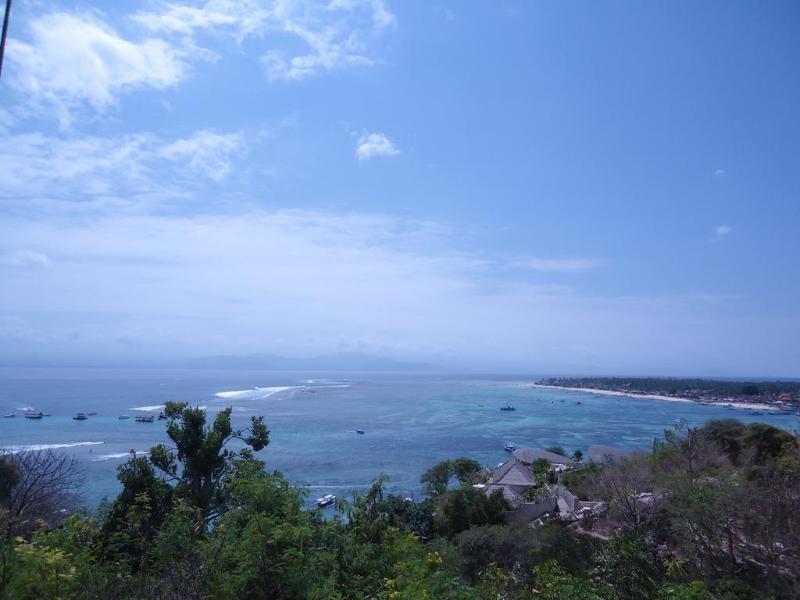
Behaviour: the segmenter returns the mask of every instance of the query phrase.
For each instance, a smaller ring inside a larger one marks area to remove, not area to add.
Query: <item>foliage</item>
[[[217,516],[225,505],[223,482],[237,460],[250,460],[253,456],[252,452],[261,450],[269,443],[268,432],[262,417],[252,417],[250,429],[234,430],[231,424],[231,407],[219,412],[211,427],[206,426],[206,414],[204,409],[190,407],[184,403],[168,402],[164,412],[170,420],[165,431],[176,447],[169,448],[162,444],[152,448],[150,459],[153,465],[175,485],[175,493],[200,509],[205,520]],[[226,446],[236,439],[244,446],[237,450],[232,450]]]
[[[435,465],[429,469],[422,475],[420,480],[424,487],[427,494],[432,497],[440,495],[446,491],[451,480],[455,477],[462,486],[475,483],[478,475],[482,470],[482,466],[476,461],[472,459],[462,457],[454,460],[443,461]]]
[[[437,498],[434,525],[434,530],[438,535],[451,539],[458,534],[472,527],[487,525],[501,525],[506,523],[505,513],[510,508],[499,490],[488,496],[483,491],[470,488],[461,488],[441,495]]]
[[[256,419],[249,430],[234,431],[226,410],[208,426],[201,410],[170,404],[168,435],[176,447],[156,451],[152,459],[133,456],[117,470],[122,489],[117,497],[92,516],[75,512],[67,518],[42,501],[25,505],[37,508],[37,519],[25,518],[22,538],[8,534],[18,522],[8,509],[23,490],[42,492],[19,468],[70,467],[61,455],[37,456],[30,462],[0,459],[4,504],[0,509],[0,598],[240,599],[381,600],[555,599],[560,600],[738,600],[800,597],[800,523],[800,453],[795,436],[768,426],[716,420],[701,428],[678,427],[665,433],[650,453],[600,465],[590,464],[562,477],[562,482],[611,505],[603,530],[587,535],[557,520],[535,528],[506,522],[509,507],[500,492],[489,496],[471,485],[484,473],[475,461],[460,459],[437,464],[422,477],[432,496],[421,503],[385,493],[386,475],[379,476],[367,491],[339,501],[332,518],[305,508],[305,492],[291,485],[279,472],[270,472],[252,455],[269,441],[265,425]],[[74,498],[74,478],[50,480],[65,483],[63,499]],[[533,465],[541,482],[549,464]],[[70,469],[56,468],[55,473],[74,474]],[[453,478],[461,485],[447,488]]]

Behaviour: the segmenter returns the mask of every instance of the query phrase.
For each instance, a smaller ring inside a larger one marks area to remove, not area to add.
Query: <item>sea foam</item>
[[[277,386],[273,387],[257,387],[246,390],[238,390],[217,392],[214,396],[224,399],[261,399],[266,398],[277,393],[283,392],[291,389],[295,389],[303,386]]]
[[[98,445],[104,444],[104,442],[78,442],[74,443],[46,444],[19,446],[9,446],[2,448],[3,451],[11,453],[16,453],[29,450],[34,451],[52,449],[57,449],[74,447]]]

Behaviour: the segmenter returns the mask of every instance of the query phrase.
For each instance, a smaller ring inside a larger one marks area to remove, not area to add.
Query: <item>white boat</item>
[[[13,413],[8,413],[10,414],[3,415],[3,418],[13,418],[17,416]]]
[[[150,415],[148,416],[136,416],[135,419],[136,422],[150,423],[154,422],[154,416]]]
[[[507,443],[504,448],[505,450],[506,451],[512,453],[516,450],[516,448],[515,444],[511,443]]]
[[[73,420],[79,420],[79,421],[83,420],[87,420],[88,416],[84,413],[77,413],[73,418]]]
[[[317,507],[323,508],[332,505],[336,500],[336,496],[332,494],[328,494],[316,500]]]
[[[24,417],[30,419],[42,419],[44,415],[43,414],[42,412],[28,411],[24,412]]]

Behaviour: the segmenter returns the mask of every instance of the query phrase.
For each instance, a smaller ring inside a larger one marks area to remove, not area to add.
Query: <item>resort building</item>
[[[545,459],[549,461],[554,458],[565,462],[551,462],[551,471],[556,473],[567,468],[571,468],[572,464],[567,458],[536,448],[517,449],[509,460],[501,464],[494,470],[488,484],[480,486],[488,496],[499,490],[512,508],[507,515],[510,524],[529,524],[541,519],[557,515],[561,520],[573,521],[581,519],[589,515],[601,513],[605,508],[604,503],[581,501],[564,486],[558,483],[550,484],[545,481],[537,481],[531,464],[538,459]]]

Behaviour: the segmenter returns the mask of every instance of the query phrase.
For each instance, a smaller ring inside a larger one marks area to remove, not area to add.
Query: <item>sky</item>
[[[356,352],[471,370],[525,372],[800,377],[800,6],[796,2],[688,1],[657,3],[604,1],[196,0],[77,2],[15,2],[0,87],[0,363],[21,359],[146,361],[228,354],[272,353],[293,356]]]

